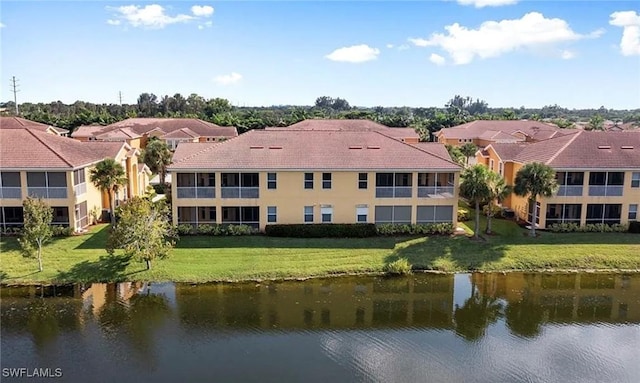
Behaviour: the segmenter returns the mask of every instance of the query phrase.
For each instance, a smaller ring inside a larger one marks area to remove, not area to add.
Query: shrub
[[[250,235],[258,233],[258,230],[255,229],[250,226],[240,224],[242,225],[231,225],[227,226],[225,230],[219,234],[213,234],[216,235],[230,235],[235,236],[246,235]]]
[[[21,228],[19,227],[7,227],[3,229],[2,228],[1,232],[3,236],[19,236],[21,233]]]
[[[330,237],[339,237],[343,238],[354,237],[373,237],[378,235],[375,224],[363,223],[357,224],[279,224],[267,225],[265,229],[265,234],[269,236],[280,237],[315,238]]]
[[[189,224],[178,224],[175,229],[176,232],[181,236],[187,235],[191,235],[195,234],[195,230],[193,226]]]
[[[399,258],[401,259],[396,260],[385,265],[384,270],[387,274],[394,275],[404,275],[411,274],[412,270],[412,267],[408,260],[404,258]]]
[[[629,233],[640,233],[640,221],[634,221],[630,222],[628,230]]]
[[[151,185],[156,193],[159,194],[165,194],[166,189],[166,185],[162,184],[153,184],[155,185]]]
[[[469,210],[461,208],[460,207],[457,211],[457,218],[458,222],[462,222],[469,221],[470,219]]]
[[[379,235],[386,236],[409,235],[441,235],[452,234],[454,230],[454,225],[451,223],[430,223],[428,224],[404,224],[400,225],[394,224],[384,224],[377,226],[377,231]]]
[[[73,230],[71,227],[67,227],[61,226],[55,225],[57,226],[52,226],[52,235],[55,237],[68,237],[73,235]]]
[[[595,224],[588,224],[584,226],[580,226],[576,223],[555,223],[546,228],[549,230],[556,233],[583,232],[625,232],[628,230],[626,225],[618,224],[609,225],[601,223]]]

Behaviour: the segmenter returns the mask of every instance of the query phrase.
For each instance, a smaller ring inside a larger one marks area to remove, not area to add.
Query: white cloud
[[[120,20],[108,19],[107,22],[107,24],[116,26],[121,24],[121,21]]]
[[[561,58],[565,60],[567,60],[571,59],[575,57],[575,53],[571,51],[567,50],[563,50],[561,53]]]
[[[201,6],[195,5],[191,7],[191,11],[195,16],[202,17],[210,17],[214,12],[214,8],[210,6]]]
[[[400,51],[408,50],[410,47],[410,46],[406,44],[403,44],[397,47],[399,48],[396,48]]]
[[[6,26],[6,25],[0,22],[0,28],[5,28]]]
[[[601,35],[604,31],[598,30],[586,35],[582,35],[573,31],[565,20],[554,18],[546,18],[540,12],[526,13],[521,19],[510,19],[499,21],[487,21],[482,23],[478,29],[470,29],[457,23],[445,27],[446,33],[433,33],[428,39],[418,38],[409,38],[410,42],[419,47],[436,46],[441,48],[449,54],[455,64],[467,64],[471,62],[477,57],[484,59],[498,56],[515,50],[536,48],[574,41],[586,38],[595,38]]]
[[[475,8],[492,7],[517,4],[518,0],[457,0],[458,4],[463,5],[473,5]]]
[[[439,66],[441,66],[445,64],[446,63],[446,59],[444,57],[434,53],[432,53],[429,58],[430,61],[435,64]]]
[[[234,84],[239,82],[243,77],[241,74],[234,72],[230,73],[232,74],[225,75],[221,75],[214,78],[215,82],[221,85],[229,85]]]
[[[375,60],[380,53],[379,49],[370,47],[364,44],[345,47],[334,50],[333,52],[325,56],[328,59],[333,61],[355,63],[360,63],[368,61]]]
[[[611,14],[609,24],[623,28],[622,37],[620,43],[620,50],[623,56],[629,56],[640,55],[640,15],[635,11],[622,11],[620,12],[615,12]]]
[[[387,43],[386,48],[390,49],[394,48],[394,45],[392,44],[388,44]]]

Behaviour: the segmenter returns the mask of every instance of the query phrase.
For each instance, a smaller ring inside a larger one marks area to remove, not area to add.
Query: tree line
[[[186,97],[178,93],[159,97],[152,93],[142,93],[135,104],[97,104],[81,101],[66,105],[60,101],[48,103],[23,103],[19,105],[20,117],[71,130],[83,125],[106,125],[134,117],[154,117],[197,118],[223,126],[236,126],[241,133],[253,129],[261,129],[271,126],[287,126],[309,118],[368,119],[391,127],[411,127],[421,134],[422,140],[430,140],[432,132],[474,120],[509,120],[522,119],[551,121],[562,128],[572,128],[577,121],[588,121],[595,118],[593,126],[598,126],[606,119],[622,123],[631,122],[640,122],[640,109],[630,110],[614,110],[603,107],[596,109],[570,110],[557,105],[547,106],[538,109],[524,108],[490,108],[484,100],[456,95],[442,107],[354,107],[345,99],[326,96],[318,97],[312,106],[297,106],[285,105],[266,107],[242,107],[232,105],[230,101],[219,97],[208,99],[194,93]],[[12,116],[15,112],[15,104],[11,102],[0,103],[0,108],[4,108],[3,114]]]

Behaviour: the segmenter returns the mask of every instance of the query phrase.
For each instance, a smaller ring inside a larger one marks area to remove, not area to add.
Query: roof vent
[[[367,149],[380,149],[380,146],[367,146]]]
[[[281,146],[269,146],[269,149],[283,149],[283,147]]]
[[[611,146],[609,145],[600,145],[599,144],[598,149],[611,149]]]
[[[349,149],[363,149],[363,147],[361,146],[349,146]]]
[[[634,146],[621,146],[621,149],[634,149]]]
[[[250,149],[264,149],[264,147],[262,146],[250,146]]]

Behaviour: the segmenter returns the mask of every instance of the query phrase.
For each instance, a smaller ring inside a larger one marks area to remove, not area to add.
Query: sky
[[[640,109],[640,1],[616,1],[431,0],[403,2],[367,1],[168,1],[132,2],[3,0],[0,4],[1,101],[13,100],[10,77],[18,78],[18,102],[72,102],[118,103],[120,91],[123,103],[135,103],[142,92],[166,95],[196,93],[206,98],[222,97],[239,106],[312,105],[319,96],[341,97],[356,106],[441,107],[456,94],[485,100],[491,107],[535,108],[555,104],[569,108]]]

